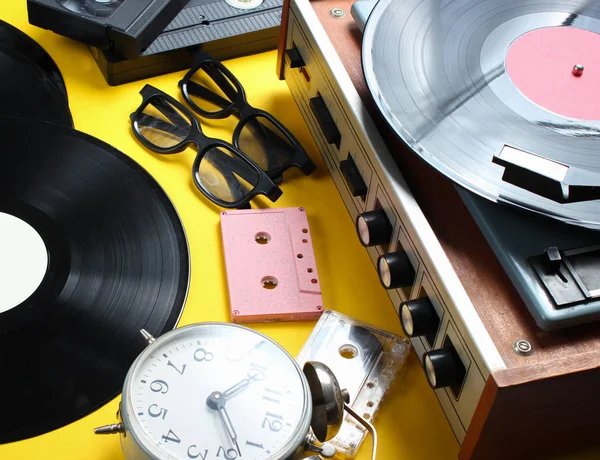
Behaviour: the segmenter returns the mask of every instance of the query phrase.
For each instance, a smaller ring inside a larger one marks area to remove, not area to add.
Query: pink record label
[[[533,102],[547,110],[566,117],[584,120],[600,120],[600,100],[596,95],[600,86],[600,34],[572,27],[547,27],[528,32],[520,37],[511,45],[506,58],[506,67],[509,75],[519,90]]]
[[[222,211],[221,216],[221,225],[227,273],[232,321],[238,323],[305,320],[316,319],[323,313],[321,290],[307,217],[304,208],[283,208],[279,209]]]

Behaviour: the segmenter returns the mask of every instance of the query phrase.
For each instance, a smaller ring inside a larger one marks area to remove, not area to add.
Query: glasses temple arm
[[[189,94],[199,97],[208,101],[222,108],[226,108],[232,103],[223,98],[207,88],[192,81],[187,82],[187,90]]]
[[[238,93],[235,87],[231,83],[228,78],[225,77],[222,72],[220,72],[216,66],[212,65],[205,68],[204,69],[206,72],[213,80],[225,94],[233,102],[237,97]]]

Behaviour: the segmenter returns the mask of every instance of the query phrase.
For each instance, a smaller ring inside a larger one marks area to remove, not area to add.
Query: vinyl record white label
[[[35,229],[24,221],[12,215],[0,212],[0,314],[17,306],[31,296],[40,285],[46,273],[48,265],[48,254],[44,241]]]

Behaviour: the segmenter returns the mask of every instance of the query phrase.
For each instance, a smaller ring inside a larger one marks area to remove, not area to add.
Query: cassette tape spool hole
[[[264,245],[268,244],[271,240],[271,236],[269,233],[265,232],[258,232],[255,236],[255,241],[259,244]]]
[[[346,359],[352,359],[357,357],[359,353],[357,347],[351,344],[343,344],[339,349],[339,355]]]
[[[261,279],[261,284],[264,289],[272,290],[276,288],[279,284],[278,279],[272,276],[266,276]]]

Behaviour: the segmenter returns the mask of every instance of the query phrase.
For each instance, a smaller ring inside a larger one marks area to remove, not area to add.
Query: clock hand
[[[240,391],[247,386],[248,386],[252,379],[246,378],[236,384],[225,391],[223,392],[223,396],[226,400],[230,398],[235,394]]]
[[[219,408],[219,412],[223,421],[225,425],[231,440],[235,447],[240,457],[242,456],[237,440],[237,435],[233,426],[230,418],[227,412],[224,403],[223,406]]]
[[[237,440],[237,435],[230,418],[225,407],[226,399],[222,392],[212,392],[208,397],[206,401],[209,408],[216,410],[224,425],[227,431],[229,437],[232,443],[235,447],[240,458],[242,456]]]
[[[260,370],[254,369],[250,369],[248,372],[248,377],[243,379],[239,382],[223,392],[222,394],[225,400],[229,399],[250,384],[253,380],[260,380],[264,379],[264,374]]]

